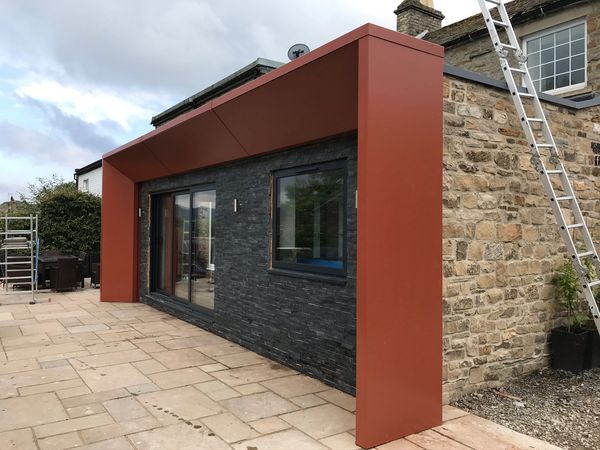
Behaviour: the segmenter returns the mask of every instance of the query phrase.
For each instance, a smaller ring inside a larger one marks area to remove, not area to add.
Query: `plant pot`
[[[584,364],[584,368],[587,369],[597,368],[600,367],[600,335],[595,328],[591,330],[590,329],[586,351],[586,355]]]
[[[590,331],[586,330],[573,330],[569,332],[565,327],[562,327],[551,330],[552,366],[555,369],[561,369],[575,373],[579,373],[583,371],[586,357],[586,352]]]

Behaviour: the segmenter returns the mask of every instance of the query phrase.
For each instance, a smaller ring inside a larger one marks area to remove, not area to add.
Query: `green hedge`
[[[39,214],[39,234],[42,250],[60,250],[78,252],[100,252],[101,206],[101,197],[79,191],[73,182],[66,183],[61,179],[53,178],[49,179],[38,179],[37,184],[28,186],[31,194],[28,198],[23,197],[25,204],[19,208],[22,215]]]

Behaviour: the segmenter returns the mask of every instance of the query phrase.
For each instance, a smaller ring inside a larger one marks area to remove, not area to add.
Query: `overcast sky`
[[[400,0],[301,0],[297,2],[274,0],[103,0],[0,0],[0,203],[27,190],[25,186],[36,178],[56,174],[71,180],[75,168],[84,166],[100,158],[102,154],[151,130],[149,123],[152,116],[237,70],[259,57],[287,62],[286,51],[293,43],[303,42],[313,49],[367,22],[395,29],[394,11]],[[479,12],[477,0],[436,0],[435,4],[446,16],[445,25]]]

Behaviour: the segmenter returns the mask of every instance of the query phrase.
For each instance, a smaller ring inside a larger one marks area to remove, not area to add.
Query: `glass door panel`
[[[189,295],[191,244],[190,234],[191,232],[190,209],[190,194],[178,194],[174,196],[174,205],[175,209],[174,220],[174,230],[175,247],[174,270],[175,278],[174,295],[179,299],[189,301]]]
[[[214,309],[214,275],[215,267],[214,263],[215,247],[215,227],[216,193],[215,189],[209,191],[193,192],[193,246],[192,263],[191,286],[191,300],[193,304],[204,307],[208,309]]]
[[[156,242],[155,259],[155,288],[166,293],[172,294],[173,290],[172,283],[172,245],[173,231],[172,227],[173,219],[172,196],[170,194],[158,196],[155,201],[156,212],[154,217],[156,221],[155,226],[155,238]]]

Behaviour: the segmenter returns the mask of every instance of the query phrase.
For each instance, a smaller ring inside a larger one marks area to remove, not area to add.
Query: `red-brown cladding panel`
[[[104,160],[103,165],[102,227],[101,234],[101,301],[128,302],[137,301],[137,209],[138,201],[137,186],[110,163]]]
[[[266,84],[221,104],[215,99],[214,110],[249,154],[255,155],[355,130],[357,117],[357,43],[354,42],[321,58],[311,62],[281,77],[275,79]]]
[[[359,63],[358,197],[357,380],[357,445],[368,448],[441,424],[441,317],[442,135],[442,80],[443,58],[382,39],[370,36],[360,40]]]
[[[135,182],[162,177],[168,175],[168,170],[149,150],[146,145],[142,138],[133,143],[124,151],[114,153],[104,160],[109,161],[112,165]]]
[[[233,137],[212,110],[208,110],[204,113],[194,116],[188,120],[166,130],[148,141],[147,146],[169,170],[169,173],[179,173],[247,157],[247,153]]]

